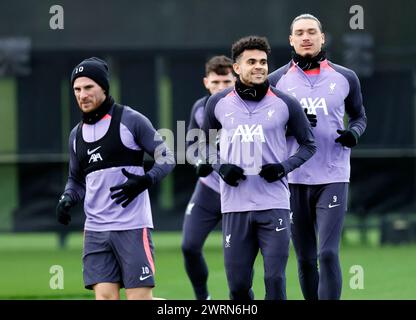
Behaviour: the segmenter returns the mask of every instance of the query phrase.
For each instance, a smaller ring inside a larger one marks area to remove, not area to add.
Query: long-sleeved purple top
[[[317,147],[317,151],[311,159],[302,166],[289,174],[289,183],[311,185],[341,182],[349,182],[350,174],[350,156],[351,150],[334,141],[339,135],[336,130],[344,130],[344,114],[347,113],[349,119],[347,128],[354,131],[358,136],[362,135],[366,128],[367,120],[363,103],[359,80],[355,73],[351,70],[325,60],[320,65],[320,74],[308,75],[292,61],[269,75],[270,85],[296,98],[309,113],[317,114],[317,125],[313,130]],[[294,138],[289,136],[287,140],[289,155],[296,152],[298,145]]]
[[[132,174],[142,175],[145,173],[142,166],[132,166],[112,167],[91,172],[86,175],[80,166],[76,153],[76,135],[79,124],[70,132],[69,143],[69,152],[70,156],[69,167],[69,175],[64,193],[68,194],[73,200],[78,201],[84,200],[84,209],[86,217],[85,230],[98,231],[108,231],[127,230],[147,227],[153,228],[151,205],[147,189],[139,195],[125,208],[118,204],[111,197],[110,187],[123,183],[128,180],[121,172],[122,167]],[[155,184],[160,181],[175,168],[175,160],[173,154],[166,146],[160,136],[146,117],[128,106],[124,106],[120,126],[120,137],[124,146],[133,150],[143,150],[155,159],[155,165],[147,172]],[[108,132],[114,108],[113,104],[108,114],[95,124],[82,124],[82,136],[85,142],[93,142],[102,138]]]
[[[188,125],[187,132],[196,129],[198,130],[202,128],[205,112],[205,106],[209,96],[204,96],[196,101],[193,106],[191,112],[190,120]],[[206,177],[200,177],[199,180],[207,186],[212,189],[218,193],[220,192],[220,178],[217,172],[214,171]],[[193,141],[187,141],[187,147],[192,144]]]
[[[232,212],[258,211],[272,209],[289,209],[289,192],[286,176],[276,182],[270,183],[258,175],[263,164],[281,163],[287,173],[300,166],[314,154],[316,148],[310,124],[298,101],[274,88],[270,87],[265,97],[258,102],[243,100],[237,93],[234,88],[227,89],[210,97],[205,108],[205,117],[202,129],[205,134],[206,140],[200,139],[201,146],[208,144],[215,145],[207,150],[207,158],[217,172],[220,167],[221,163],[235,164],[244,169],[247,179],[240,181],[238,187],[233,187],[220,180],[221,200],[221,209],[223,213]],[[285,133],[287,126],[291,129],[300,146],[297,152],[289,158],[287,153]],[[221,130],[219,134],[219,158],[215,144],[215,139],[209,139],[211,129]]]

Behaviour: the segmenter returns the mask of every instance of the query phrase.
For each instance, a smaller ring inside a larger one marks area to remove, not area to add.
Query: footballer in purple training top
[[[271,49],[265,37],[250,36],[238,40],[232,47],[233,67],[238,77],[234,88],[227,89],[211,97],[207,102],[203,127],[205,138],[201,136],[201,146],[208,142],[207,159],[220,175],[221,210],[223,214],[223,236],[225,267],[231,298],[237,300],[254,299],[251,289],[254,261],[260,249],[264,260],[265,299],[286,299],[285,270],[288,258],[290,233],[289,216],[289,190],[286,175],[306,162],[316,152],[311,126],[298,101],[292,97],[270,86],[267,80],[268,68],[267,59]],[[299,144],[298,151],[289,158],[285,138],[287,126]],[[212,129],[221,130],[219,134],[219,153],[217,153],[216,139],[208,138]]]
[[[293,58],[289,63],[269,75],[270,84],[277,89],[297,99],[309,115],[315,115],[317,121],[313,130],[317,147],[317,151],[311,159],[288,175],[291,196],[292,224],[292,238],[297,256],[299,278],[304,299],[341,299],[342,277],[339,259],[339,248],[344,216],[347,209],[347,194],[350,175],[350,158],[351,148],[357,144],[359,138],[365,131],[367,120],[363,104],[359,80],[353,71],[328,61],[322,47],[325,41],[321,23],[317,18],[309,14],[303,14],[294,19],[291,26],[290,43],[294,49]],[[289,155],[295,154],[299,146],[294,136],[288,135],[287,140]],[[344,125],[344,114],[348,114],[348,126]]]
[[[201,300],[211,299],[208,289],[207,283],[208,279],[208,267],[203,255],[202,249],[205,241],[208,235],[222,219],[220,199],[219,174],[214,171],[210,165],[198,162],[196,165],[196,173],[199,178],[194,191],[185,211],[182,236],[182,243],[181,247],[184,258],[185,269],[190,280],[195,294],[196,299]],[[208,60],[205,66],[205,71],[204,84],[209,94],[197,100],[192,107],[190,121],[188,127],[187,134],[193,134],[197,138],[204,119],[205,109],[206,104],[210,96],[234,85],[235,81],[235,77],[232,71],[232,60],[225,56],[215,56]],[[198,146],[197,141],[187,141],[187,147],[194,145]],[[198,158],[197,154],[191,156]]]
[[[153,225],[150,201],[147,189],[165,177],[175,167],[175,161],[172,153],[166,146],[150,122],[145,116],[129,107],[117,104],[109,94],[109,71],[106,62],[94,57],[85,60],[75,67],[72,73],[71,82],[82,116],[82,121],[71,131],[69,139],[69,175],[65,190],[57,206],[57,218],[60,223],[67,225],[71,219],[69,211],[76,203],[83,202],[86,217],[84,235],[83,272],[85,288],[95,290],[96,299],[119,299],[119,289],[125,287],[127,299],[152,299],[152,289],[155,284],[155,270],[151,232]],[[160,152],[155,154],[166,155],[161,161],[157,156],[154,165],[146,174],[143,167],[144,151],[153,157],[157,148]]]

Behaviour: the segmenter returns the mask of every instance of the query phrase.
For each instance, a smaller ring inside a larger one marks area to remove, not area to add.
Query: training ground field
[[[71,233],[68,239],[67,248],[58,249],[58,238],[56,234],[0,234],[0,299],[94,299],[92,292],[84,289],[82,279],[82,233]],[[416,245],[379,246],[373,234],[368,245],[360,245],[357,234],[351,231],[345,235],[341,250],[341,262],[343,274],[343,286],[342,299],[416,299]],[[160,232],[154,231],[153,238],[155,246],[156,281],[155,296],[170,299],[193,299],[193,292],[185,273],[180,247],[181,237],[180,232]],[[205,252],[210,271],[209,280],[209,288],[213,299],[228,299],[228,294],[222,259],[221,236],[218,231],[208,237]],[[294,251],[291,247],[287,271],[287,299],[302,299],[297,276],[297,270]],[[264,299],[263,275],[261,255],[259,255],[255,266],[254,291],[257,299]],[[61,265],[64,271],[63,289],[50,289],[50,280],[52,276],[49,269],[54,265]],[[350,289],[350,279],[355,275],[349,272],[353,265],[360,265],[364,272],[364,289]]]

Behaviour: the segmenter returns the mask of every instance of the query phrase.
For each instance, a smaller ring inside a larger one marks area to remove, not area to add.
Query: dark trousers
[[[285,271],[287,263],[289,251],[290,231],[289,210],[279,209],[270,210],[229,213],[223,214],[223,236],[224,258],[227,279],[230,292],[230,298],[234,300],[248,300],[255,299],[251,290],[252,284],[254,263],[259,250],[263,256],[264,266],[265,299],[270,300],[275,300],[286,299],[286,282]]]
[[[202,300],[207,298],[209,294],[207,286],[208,272],[208,268],[202,252],[203,246],[208,235],[216,226],[222,217],[221,212],[220,195],[216,192],[202,183],[198,182],[185,213],[183,225],[182,251],[184,259],[185,269],[193,287],[196,299]]]
[[[292,220],[291,229],[291,235],[297,257],[299,280],[304,298],[308,300],[327,299],[340,299],[342,286],[342,276],[339,258],[339,248],[343,223],[347,205],[347,199],[348,183],[333,183],[322,185],[312,185],[290,184]]]

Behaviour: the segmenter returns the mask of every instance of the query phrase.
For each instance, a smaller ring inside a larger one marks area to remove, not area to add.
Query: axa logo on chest
[[[301,106],[306,109],[307,109],[308,114],[315,114],[316,116],[316,110],[318,109],[322,109],[325,115],[329,115],[328,114],[327,104],[325,98],[321,98],[317,97],[319,98],[302,98],[300,101]]]
[[[90,156],[88,163],[94,162],[103,161],[103,159],[100,153],[99,152],[95,152],[97,151],[102,147],[100,146],[96,148],[91,150],[88,149],[87,151],[87,155]]]
[[[237,137],[241,137],[241,142],[254,142],[254,138],[257,137],[261,142],[265,142],[265,139],[262,125],[258,124],[259,125],[250,125],[244,124],[246,125],[238,125],[232,137],[232,141],[230,142],[234,142]]]

